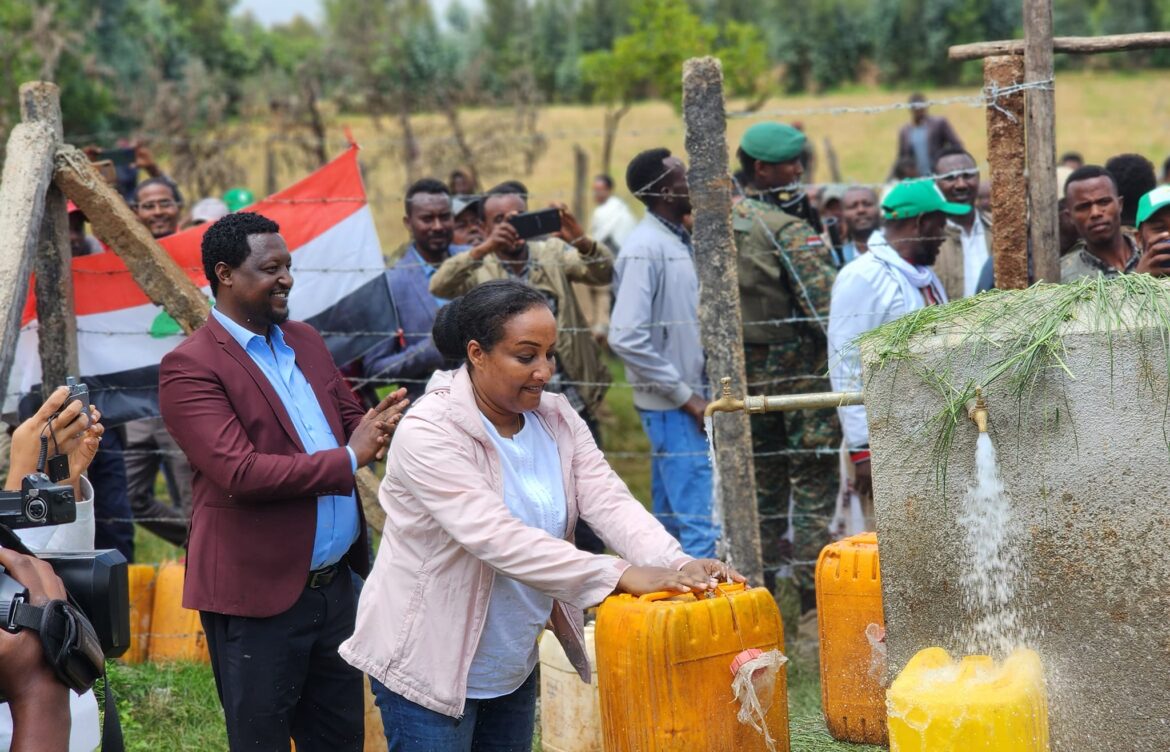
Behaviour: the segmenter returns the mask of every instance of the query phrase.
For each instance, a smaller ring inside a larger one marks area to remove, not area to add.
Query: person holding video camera
[[[100,742],[97,702],[91,690],[80,695],[68,691],[45,661],[39,637],[28,629],[14,635],[0,629],[0,694],[10,699],[8,705],[0,705],[0,749],[12,749],[92,751]],[[13,531],[34,554],[93,551],[94,545],[94,490],[84,475],[97,452],[104,431],[97,408],[77,400],[67,402],[70,390],[61,386],[48,397],[37,412],[13,431],[5,491],[19,491],[24,477],[37,472],[43,434],[53,453],[67,458],[69,476],[61,482],[72,487],[76,506],[76,521],[66,524],[27,528]],[[66,600],[64,586],[47,562],[0,548],[0,562],[10,575],[29,591],[31,605],[40,606],[51,600]]]

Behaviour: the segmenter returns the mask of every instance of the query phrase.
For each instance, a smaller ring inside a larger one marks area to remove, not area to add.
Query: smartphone
[[[100,151],[93,161],[97,162],[102,161],[108,161],[113,163],[117,167],[127,166],[134,162],[136,151],[132,146],[127,148],[118,148]]]
[[[69,391],[66,401],[62,404],[61,412],[71,403],[75,401],[81,402],[82,406],[82,410],[92,421],[92,415],[89,414],[89,392],[86,384],[78,382],[76,378],[70,376],[66,378],[66,385]]]
[[[528,239],[557,232],[562,229],[560,212],[556,207],[543,210],[523,213],[512,216],[508,220],[516,230],[521,239]]]

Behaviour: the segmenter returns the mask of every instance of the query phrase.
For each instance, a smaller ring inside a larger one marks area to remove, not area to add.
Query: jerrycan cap
[[[740,669],[744,664],[761,656],[764,652],[757,648],[750,648],[742,651],[737,654],[731,663],[730,670],[733,677],[737,676]]]

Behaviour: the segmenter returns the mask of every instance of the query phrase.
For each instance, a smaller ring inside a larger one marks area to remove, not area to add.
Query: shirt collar
[[[1109,274],[1115,274],[1119,271],[1111,265],[1104,262],[1088,250],[1086,242],[1082,238],[1077,244],[1079,257],[1082,262],[1091,268]],[[1141,258],[1141,253],[1136,244],[1130,236],[1123,233],[1123,237],[1130,247],[1131,255],[1125,266],[1123,273],[1131,273]]]
[[[247,329],[213,306],[211,310],[212,314],[239,345],[246,351],[250,342],[255,339],[265,340],[265,337]],[[280,345],[284,344],[283,334],[279,326],[271,325],[269,332],[274,343]]]
[[[690,233],[682,226],[669,221],[659,215],[653,214],[654,218],[660,222],[665,227],[678,237],[683,244],[690,250],[693,248]]]

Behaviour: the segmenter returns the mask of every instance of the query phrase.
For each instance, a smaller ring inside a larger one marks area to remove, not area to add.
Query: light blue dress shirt
[[[314,391],[296,363],[294,350],[286,344],[282,330],[276,324],[271,327],[269,340],[246,329],[213,307],[212,313],[257,365],[277,394],[289,415],[307,454],[338,448],[339,444],[325,416]],[[325,495],[318,497],[317,520],[310,569],[315,570],[339,562],[358,537],[359,523],[356,497],[352,492],[349,496]],[[356,453],[346,445],[354,473],[357,468]]]

